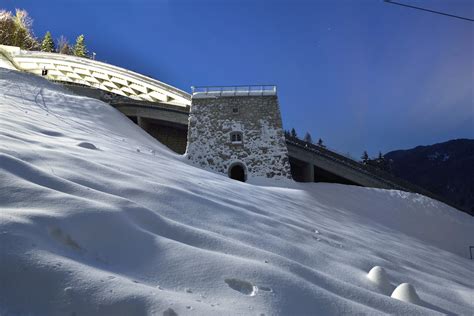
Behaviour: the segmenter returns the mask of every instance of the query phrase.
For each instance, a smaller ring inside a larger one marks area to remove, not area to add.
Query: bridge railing
[[[205,97],[230,96],[260,96],[277,95],[277,89],[276,85],[237,85],[235,86],[192,86],[192,97],[198,97],[200,96]]]
[[[286,142],[309,151],[315,152],[319,155],[356,170],[368,176],[385,184],[394,189],[421,194],[442,202],[466,213],[474,215],[472,212],[457,205],[450,201],[412,183],[397,177],[385,171],[378,169],[373,166],[363,164],[345,156],[334,152],[326,148],[314,144],[308,143],[299,139],[290,137],[286,139]]]

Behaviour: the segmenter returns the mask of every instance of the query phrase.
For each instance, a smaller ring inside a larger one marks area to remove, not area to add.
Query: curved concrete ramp
[[[159,81],[125,69],[105,63],[85,58],[61,54],[21,50],[20,48],[10,46],[0,45],[0,54],[5,62],[13,65],[16,69],[32,73],[38,75],[42,75],[43,70],[47,70],[46,78],[50,80],[78,84],[92,87],[138,100],[171,104],[185,107],[191,105],[191,96],[187,93],[183,91]]]

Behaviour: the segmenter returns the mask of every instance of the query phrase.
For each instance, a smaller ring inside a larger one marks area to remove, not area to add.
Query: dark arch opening
[[[236,164],[232,166],[229,171],[229,177],[232,179],[240,181],[245,182],[245,171],[242,165],[238,164]]]

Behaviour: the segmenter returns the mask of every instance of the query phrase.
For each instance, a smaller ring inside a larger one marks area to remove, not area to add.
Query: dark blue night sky
[[[84,33],[89,48],[97,53],[97,59],[137,71],[188,91],[194,85],[277,84],[285,129],[294,127],[301,136],[308,130],[315,140],[321,137],[330,148],[359,157],[366,148],[372,156],[382,151],[425,145],[457,138],[474,138],[474,23],[385,3],[381,0],[349,1],[249,1],[152,0],[144,1],[92,1],[2,0],[0,7],[5,9],[24,8],[33,16],[35,34],[41,38],[48,29],[56,38],[63,34],[73,42],[78,34]],[[402,2],[474,18],[474,0],[436,0],[428,1],[398,0]]]

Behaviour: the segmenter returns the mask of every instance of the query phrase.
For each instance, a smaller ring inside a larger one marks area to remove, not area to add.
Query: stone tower
[[[193,93],[189,121],[187,151],[187,158],[194,164],[205,169],[227,175],[232,178],[243,181],[258,177],[280,179],[290,179],[291,175],[288,153],[285,141],[277,95],[275,86],[250,86],[245,87],[207,87],[193,88]]]

